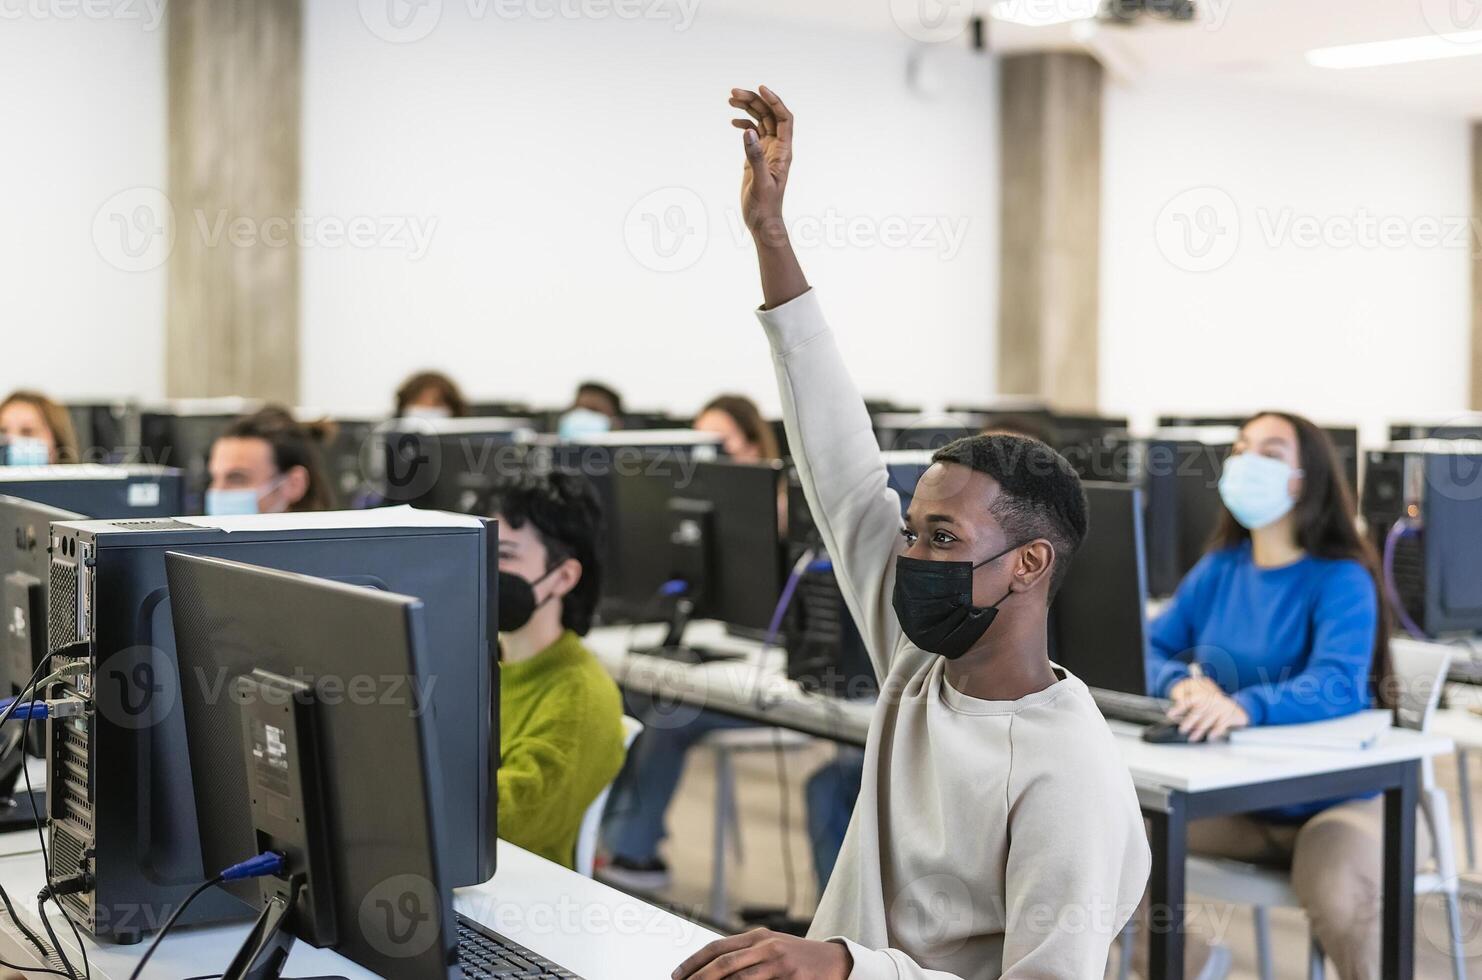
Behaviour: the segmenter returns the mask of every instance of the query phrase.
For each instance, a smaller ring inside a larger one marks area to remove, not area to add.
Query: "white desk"
[[[589,980],[665,977],[688,956],[718,936],[708,929],[547,861],[504,841],[498,842],[498,870],[492,882],[455,891],[455,909]],[[144,976],[168,980],[221,972],[247,933],[248,922],[231,925],[190,927],[171,932],[151,959]],[[0,858],[0,876],[27,925],[44,936],[35,902],[45,877],[39,854]],[[330,974],[353,980],[373,980],[377,976],[331,951],[295,944],[285,970],[287,976]],[[130,946],[100,945],[83,936],[94,980],[126,980],[148,942]],[[35,964],[36,953],[0,913],[0,958]],[[81,967],[81,956],[70,930],[52,905],[48,905],[49,918],[74,965]]]
[[[740,657],[696,665],[628,651],[651,648],[660,643],[667,628],[658,625],[598,628],[584,638],[588,646],[618,684],[636,693],[650,695],[673,712],[711,710],[765,724],[795,730],[845,744],[864,746],[874,706],[871,701],[853,701],[811,694],[786,676],[785,653],[778,649],[764,650],[759,642],[728,636],[722,623],[698,620],[686,630],[685,643],[719,653],[737,653]]]
[[[1153,859],[1149,896],[1173,926],[1152,935],[1151,980],[1182,977],[1187,823],[1191,820],[1383,791],[1386,803],[1382,976],[1401,979],[1413,976],[1414,924],[1414,825],[1421,761],[1454,748],[1448,736],[1393,730],[1368,750],[1334,751],[1242,745],[1154,745],[1142,742],[1137,726],[1111,724],[1150,826]],[[862,746],[873,709],[869,704],[808,695],[786,677],[781,652],[761,650],[758,643],[726,636],[720,624],[701,621],[686,632],[687,643],[745,654],[740,660],[690,665],[626,651],[657,643],[663,632],[657,627],[599,629],[588,637],[589,646],[623,687],[692,710],[704,708]]]

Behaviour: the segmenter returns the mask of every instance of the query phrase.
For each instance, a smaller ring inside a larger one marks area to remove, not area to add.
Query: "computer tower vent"
[[[79,587],[79,567],[75,563],[55,560],[51,563],[48,597],[48,650],[54,652],[81,640],[81,599]]]
[[[54,826],[51,836],[51,874],[53,878],[65,877],[76,873],[84,867],[85,843],[64,828]],[[93,914],[91,893],[64,895],[62,902],[70,916],[84,923],[91,923]]]

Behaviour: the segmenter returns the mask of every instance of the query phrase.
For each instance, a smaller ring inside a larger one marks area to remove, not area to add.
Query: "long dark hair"
[[[321,447],[333,439],[338,428],[329,420],[309,423],[298,422],[286,408],[270,405],[253,414],[236,419],[219,438],[260,439],[269,444],[275,467],[280,474],[301,465],[307,472],[307,486],[304,496],[289,508],[294,512],[316,512],[336,509],[335,494],[328,478]]]
[[[1300,466],[1303,476],[1302,491],[1292,510],[1297,544],[1306,554],[1323,559],[1349,559],[1364,566],[1374,583],[1378,614],[1370,676],[1372,692],[1381,706],[1392,707],[1388,689],[1390,613],[1382,584],[1379,559],[1373,544],[1359,531],[1354,498],[1347,484],[1337,450],[1325,431],[1307,418],[1289,412],[1263,411],[1249,417],[1241,426],[1241,430],[1259,418],[1272,417],[1287,421],[1296,431]],[[1228,509],[1223,507],[1207,548],[1212,552],[1238,546],[1250,539],[1250,531],[1237,522]]]

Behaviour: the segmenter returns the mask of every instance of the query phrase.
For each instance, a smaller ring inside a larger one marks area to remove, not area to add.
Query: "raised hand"
[[[747,162],[743,177],[741,200],[743,218],[757,246],[765,301],[768,309],[790,301],[808,290],[808,285],[791,246],[782,212],[783,200],[792,160],[793,115],[778,96],[764,85],[757,92],[736,88],[731,90],[730,105],[746,112],[749,118],[732,120],[732,125],[741,129]]]
[[[732,88],[729,104],[746,112],[750,119],[732,119],[732,125],[742,130],[747,163],[743,178],[741,201],[744,221],[759,240],[764,236],[774,245],[786,234],[782,222],[782,203],[792,158],[793,116],[779,97],[764,85],[757,92]]]

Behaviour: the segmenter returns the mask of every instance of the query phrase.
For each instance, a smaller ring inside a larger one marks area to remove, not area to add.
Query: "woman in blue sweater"
[[[1343,480],[1335,450],[1324,432],[1306,418],[1270,411],[1247,420],[1223,470],[1218,490],[1225,506],[1208,553],[1184,579],[1168,609],[1152,626],[1148,669],[1152,693],[1172,699],[1171,716],[1192,741],[1219,738],[1233,728],[1308,722],[1350,715],[1377,703],[1387,662],[1387,629],[1377,581],[1375,552],[1358,531],[1352,496]],[[1317,937],[1345,980],[1378,978],[1383,812],[1381,798],[1371,797],[1196,821],[1188,829],[1192,852],[1287,867]]]

